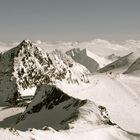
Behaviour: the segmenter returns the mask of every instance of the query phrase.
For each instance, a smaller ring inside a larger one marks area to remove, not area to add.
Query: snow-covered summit
[[[45,52],[40,48],[34,45],[31,41],[27,40],[23,40],[18,46],[7,51],[0,55],[0,77],[1,81],[0,86],[1,90],[0,91],[0,102],[10,101],[12,99],[14,99],[18,97],[20,89],[25,89],[29,88],[34,87],[37,85],[45,83],[50,84],[54,84],[58,82],[56,81],[60,81],[65,80],[66,82],[79,84],[81,82],[88,82],[86,75],[87,72],[88,74],[88,70],[79,64],[78,64],[73,61],[69,61],[68,62],[69,58],[63,60],[61,56],[60,58],[60,53],[55,53],[49,54]]]

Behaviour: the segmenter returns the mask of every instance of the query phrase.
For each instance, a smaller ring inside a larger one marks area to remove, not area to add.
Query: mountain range
[[[87,42],[57,42],[53,44],[49,42],[43,42],[39,40],[35,42],[31,42],[30,40],[24,40],[20,43],[13,43],[3,51],[0,54],[0,133],[1,139],[17,140],[21,140],[25,139],[30,140],[35,140],[56,139],[67,140],[72,139],[76,140],[80,139],[99,140],[140,140],[140,97],[140,90],[139,86],[140,78],[140,68],[139,57],[140,45],[139,41],[130,40],[121,45],[114,42],[110,42],[105,40],[97,39]],[[3,47],[6,43],[0,43]]]

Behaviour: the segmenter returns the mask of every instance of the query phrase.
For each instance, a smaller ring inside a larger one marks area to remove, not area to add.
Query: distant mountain
[[[96,104],[90,101],[77,99],[68,95],[59,89],[54,86],[43,85],[39,85],[37,89],[33,100],[28,106],[25,112],[21,115],[16,124],[15,127],[16,128],[20,130],[26,130],[29,128],[35,128],[40,129],[45,127],[43,126],[47,126],[51,127],[56,130],[67,129],[68,129],[72,126],[74,128],[80,123],[82,123],[82,126],[90,125],[95,124],[93,125],[111,124],[107,113],[105,108],[101,106],[98,107]]]
[[[113,52],[113,54],[111,54],[108,56],[106,57],[110,60],[113,60],[114,61],[120,58],[120,56],[116,56]]]
[[[117,68],[122,67],[129,64],[129,56],[133,53],[129,53],[129,54],[119,58],[113,62],[98,70],[98,72],[102,73],[105,72],[112,70]]]
[[[102,57],[100,57],[97,55],[93,53],[86,49],[80,50],[79,48],[75,48],[73,49],[72,49],[66,52],[66,54],[71,56],[75,61],[83,65],[84,66],[92,73],[96,72],[98,68],[102,67],[110,62],[110,61]]]
[[[74,48],[74,49],[67,51],[66,54],[70,55],[75,61],[83,65],[84,66],[92,73],[96,71],[98,69],[99,65],[94,59],[88,56],[87,51],[86,49],[82,50],[82,51],[78,48]]]
[[[20,43],[17,47],[11,49],[5,52],[0,55],[0,103],[3,103],[8,102],[16,105],[16,101],[20,94],[18,89],[25,89],[29,88],[34,87],[37,85],[45,83],[50,84],[54,84],[60,81],[64,80],[69,83],[75,83],[80,84],[78,83],[82,82],[86,83],[89,82],[86,75],[89,71],[84,67],[79,64],[76,63],[67,56],[67,58],[59,52],[50,54],[47,53],[42,51],[42,49],[32,44],[32,42],[28,40],[24,40],[24,41]]]
[[[137,58],[130,66],[124,73],[125,74],[131,73],[135,71],[140,70],[140,58]]]
[[[115,53],[117,55],[121,56],[125,53],[126,54],[132,51],[139,54],[140,52],[140,40],[125,40],[121,42],[116,41],[114,40],[110,41],[102,39],[92,39],[94,40],[79,42],[71,42],[57,41],[53,42],[47,41],[37,40],[33,42],[36,45],[44,49],[45,51],[50,52],[54,50],[55,49],[60,49],[66,52],[67,51],[74,48],[87,49],[91,52],[97,55],[101,56],[105,56],[105,57],[111,54]],[[19,45],[19,41],[10,41],[8,42],[0,42],[0,52],[9,49],[9,48],[17,46],[18,43]]]

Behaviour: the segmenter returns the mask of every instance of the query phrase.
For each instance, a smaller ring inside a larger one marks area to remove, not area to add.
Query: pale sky
[[[21,40],[27,38],[33,40],[39,39],[53,41],[63,40],[66,41],[81,41],[90,40],[95,38],[99,38],[111,40],[140,39],[140,0],[0,0],[0,40]]]

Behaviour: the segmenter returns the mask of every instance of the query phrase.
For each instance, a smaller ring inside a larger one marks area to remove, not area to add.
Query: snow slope
[[[120,129],[115,126],[110,126],[112,127],[100,127],[93,129],[93,128],[87,131],[83,131],[81,132],[80,130],[76,132],[62,131],[58,132],[51,129],[46,131],[33,129],[32,131],[24,132],[19,131],[12,129],[0,129],[1,140],[37,140],[72,140],[70,139],[77,140],[113,140],[139,140],[140,138],[140,136],[131,134],[129,134]]]
[[[41,129],[45,126],[48,126],[53,128],[56,130],[68,129],[72,126],[73,128],[77,127],[79,128],[81,123],[82,123],[81,127],[85,127],[89,125],[98,125],[111,123],[106,112],[105,108],[102,107],[98,108],[98,106],[93,102],[89,102],[91,101],[77,99],[70,96],[69,96],[65,93],[59,89],[53,86],[43,85],[38,86],[38,87],[36,91],[36,95],[31,103],[30,103],[25,111],[18,120],[17,124],[16,124],[15,128],[22,130],[26,130],[29,128],[34,128]],[[39,122],[36,120],[40,120]]]
[[[103,73],[103,72],[107,72],[111,70],[126,66],[129,66],[130,62],[129,57],[133,54],[131,53],[130,53],[126,55],[117,59],[117,60],[113,62],[98,70],[98,72]]]
[[[129,90],[128,85],[127,88],[122,84],[123,83],[119,81],[119,75],[118,75],[116,80],[116,75],[108,75],[100,74],[98,75],[94,75],[90,80],[92,84],[90,85],[83,85],[82,88],[76,86],[72,89],[69,84],[66,86],[60,85],[61,89],[62,89],[70,95],[71,95],[76,98],[79,98],[83,100],[85,99],[89,99],[100,105],[102,105],[106,107],[108,111],[111,121],[115,123],[125,130],[130,132],[139,133],[140,131],[140,121],[139,117],[140,113],[140,103],[139,98],[136,97],[139,96],[139,91],[138,93],[133,90]]]
[[[96,140],[100,139],[101,140],[117,140],[115,139],[122,140],[120,139],[129,140],[138,140],[140,137],[137,133],[127,132],[128,130],[125,131],[121,129],[117,126],[112,124],[109,119],[107,112],[102,112],[96,104],[90,101],[84,100],[75,99],[72,97],[67,95],[60,90],[54,87],[45,85],[43,85],[38,87],[35,98],[32,102],[28,107],[19,121],[16,126],[16,128],[24,130],[25,129],[34,127],[42,129],[41,128],[45,130],[44,132],[41,130],[34,130],[36,129],[31,130],[30,135],[33,138],[41,140],[46,139],[70,139],[72,138],[76,140],[79,139],[89,139],[89,140],[94,138]],[[118,113],[118,110],[111,110]],[[116,117],[114,113],[112,112],[111,112],[114,117]],[[47,126],[50,126],[56,129],[56,130],[53,129]],[[90,94],[90,99],[94,98],[94,95],[93,98]],[[114,109],[113,103],[111,108]],[[60,132],[60,129],[68,129],[66,130],[61,130]],[[119,119],[122,117],[122,119],[124,119],[122,116],[121,115]],[[67,123],[69,126],[65,127]],[[26,132],[27,135],[30,132]],[[122,123],[126,122],[123,120]],[[131,125],[129,124],[123,124],[126,125]],[[125,114],[127,112],[122,112]],[[126,116],[126,121],[128,121]],[[45,125],[47,127],[42,127]],[[55,131],[59,130],[59,132]],[[45,135],[45,131],[47,132]],[[114,107],[117,109],[119,108]],[[88,97],[87,94],[86,97]],[[48,100],[47,102],[45,101]],[[112,120],[112,115],[111,118]]]
[[[112,62],[112,61],[104,57],[99,56],[94,53],[93,53],[87,49],[86,48],[82,50],[79,49],[79,48],[76,48],[72,49],[66,52],[66,54],[71,55],[72,58],[79,63],[87,67],[91,72],[95,72],[98,68],[98,67],[100,68]],[[86,63],[87,65],[90,61],[94,61],[92,63],[94,64],[89,64],[89,66],[86,66]],[[95,65],[94,67],[92,66]],[[94,70],[91,70],[92,69]]]
[[[93,53],[88,50],[86,50],[88,56],[95,60],[97,62],[98,62],[100,68],[110,63],[111,63],[111,61],[103,57],[99,57],[99,56]]]
[[[14,126],[18,118],[21,114],[22,113],[25,111],[25,107],[0,107],[0,127],[7,128],[8,126],[8,128],[13,126],[13,124]]]
[[[138,71],[134,74],[120,74],[120,72],[117,68],[115,73],[109,74],[99,74],[91,75],[87,78],[85,73],[87,73],[86,69],[63,55],[59,51],[55,51],[48,55],[50,60],[54,60],[53,64],[56,69],[53,72],[52,79],[59,88],[65,92],[61,93],[68,93],[58,96],[51,96],[54,98],[46,98],[45,90],[48,92],[48,85],[40,86],[41,92],[37,91],[38,92],[32,102],[24,113],[15,127],[26,130],[30,127],[35,127],[40,129],[30,129],[24,132],[19,130],[16,130],[12,128],[0,129],[0,135],[2,140],[18,140],[27,139],[31,140],[36,139],[36,140],[57,139],[66,140],[73,139],[77,140],[79,139],[83,140],[87,139],[92,140],[140,140],[140,90],[139,86],[140,80]],[[70,43],[59,42],[59,46],[61,49],[61,45],[66,50],[75,47],[80,47],[80,49],[88,48],[93,53],[100,57],[105,57],[113,53],[118,56],[121,56],[133,50],[134,54],[135,60],[139,57],[139,42],[135,41],[129,41],[126,43],[119,45],[111,42],[100,40],[94,40],[89,42],[75,43]],[[17,88],[16,79],[11,75],[14,71],[10,65],[13,65],[13,58],[11,54],[5,53],[6,58],[8,57],[3,63],[8,65],[4,65],[4,70],[0,69],[1,87],[0,91],[4,89],[5,93],[17,92]],[[0,127],[11,127],[15,122],[19,114],[23,112],[24,108],[9,108],[0,108]],[[64,68],[71,71],[66,74],[64,78],[60,80],[59,74],[57,75]],[[36,90],[36,88],[27,88],[28,90],[21,89],[20,92],[27,95],[27,94]],[[73,116],[73,111],[79,113],[73,120],[69,122],[69,116]],[[1,100],[5,100],[8,96],[9,99],[9,94],[1,94]],[[58,44],[50,44],[50,50],[55,48]],[[89,81],[83,82],[81,81],[85,79],[89,79],[90,83],[86,84]],[[74,108],[73,106],[76,102],[80,103]],[[72,104],[66,109],[64,109],[70,102]],[[62,130],[58,129],[58,125],[60,129],[70,128],[66,130]],[[19,76],[16,70],[15,76],[19,77]],[[68,80],[68,77],[72,77],[73,80]],[[85,104],[79,105],[83,100]],[[38,41],[37,43],[41,45],[43,43]],[[20,60],[21,67],[24,64]],[[81,79],[83,72],[85,77]],[[28,75],[25,70],[25,75],[23,77]],[[69,100],[60,100],[64,98]],[[4,88],[6,84],[8,88]],[[13,91],[11,87],[15,87]],[[104,118],[106,114],[108,118]],[[106,119],[108,123],[104,123]],[[63,120],[64,123],[60,125]],[[115,126],[111,123],[117,124]],[[31,59],[27,57],[27,60]],[[38,61],[37,58],[34,59]],[[56,129],[60,131],[53,130]]]

